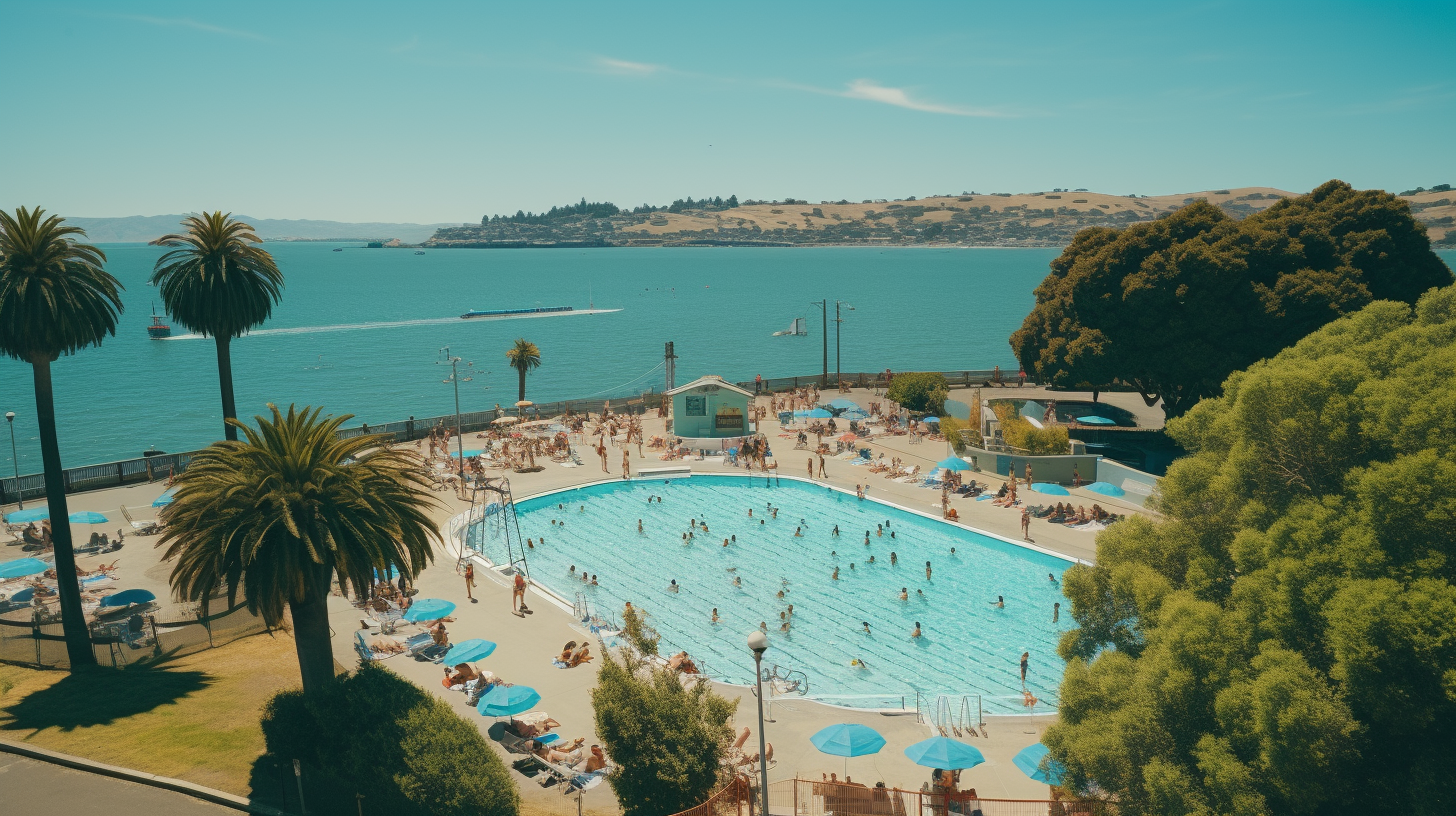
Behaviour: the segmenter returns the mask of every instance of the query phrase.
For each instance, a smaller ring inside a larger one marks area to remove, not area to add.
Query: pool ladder
[[[930,723],[940,736],[969,737],[986,737],[981,695],[943,695],[935,696],[933,701],[926,699],[924,704],[917,702],[918,713],[921,721]],[[976,704],[973,712],[971,707],[973,699]]]

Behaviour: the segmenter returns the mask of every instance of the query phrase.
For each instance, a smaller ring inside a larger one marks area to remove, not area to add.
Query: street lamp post
[[[450,346],[439,349],[446,356],[444,360],[437,361],[437,364],[450,364],[452,368],[451,380],[454,384],[455,400],[455,433],[457,440],[458,462],[458,473],[461,489],[465,490],[465,478],[463,468],[464,461],[463,452],[463,440],[461,434],[459,384],[458,364],[462,358],[450,355]]]
[[[810,305],[819,305],[821,308],[821,324],[823,327],[823,363],[821,379],[821,388],[827,388],[827,338],[828,332],[827,309],[827,299],[815,302],[810,302]]]
[[[9,427],[12,444],[12,460],[14,468],[15,480],[15,489],[17,497],[18,509],[23,510],[23,492],[19,483],[18,462],[18,457],[15,439],[14,426],[15,412],[7,412],[5,415]]]
[[[764,732],[764,713],[761,660],[769,645],[767,636],[761,631],[756,630],[747,637],[747,645],[753,653],[755,661],[755,677],[757,688],[760,747],[759,755],[760,765],[760,816],[768,816],[768,782],[766,762],[766,736]]]
[[[842,306],[851,311],[856,310],[853,306],[844,301],[836,300],[836,386],[843,382],[842,377],[842,371],[840,355],[840,325],[843,321],[840,315],[840,307]]]

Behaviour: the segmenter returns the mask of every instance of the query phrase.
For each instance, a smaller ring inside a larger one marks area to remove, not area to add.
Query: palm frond
[[[254,244],[262,242],[251,226],[219,211],[186,217],[182,223],[187,231],[163,236],[151,244],[176,248],[161,256],[156,262],[150,283],[159,287],[168,312],[188,330],[215,337],[235,337],[267,320],[281,295],[283,277],[270,253]]]
[[[433,559],[433,545],[441,539],[429,512],[438,507],[412,453],[384,448],[380,437],[366,436],[340,440],[335,431],[351,416],[320,417],[321,410],[290,407],[286,415],[270,404],[271,418],[255,417],[256,427],[234,421],[247,440],[216,443],[197,456],[177,479],[173,503],[166,509],[167,530],[158,546],[167,546],[166,559],[175,561],[171,584],[182,598],[198,602],[224,586],[232,598],[241,593],[250,610],[276,624],[289,603],[313,600],[328,591],[327,576],[335,572],[345,589],[366,590],[377,572],[393,569],[414,577]]]
[[[21,207],[12,214],[0,210],[0,351],[22,361],[49,360],[101,343],[106,336],[114,335],[118,317],[123,308],[119,294],[122,285],[103,268],[107,257],[99,248],[75,240],[86,237],[84,231],[53,215],[43,220],[44,210]]]

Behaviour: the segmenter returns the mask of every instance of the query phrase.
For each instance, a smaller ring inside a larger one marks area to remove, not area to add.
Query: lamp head
[[[6,412],[5,416],[8,422],[13,422],[15,416],[15,412]]]
[[[756,655],[760,656],[769,646],[768,637],[762,632],[756,630],[749,635],[747,639],[747,645]]]

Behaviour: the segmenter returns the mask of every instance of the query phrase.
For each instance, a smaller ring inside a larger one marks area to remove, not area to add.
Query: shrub
[[[607,779],[622,806],[624,816],[666,816],[702,803],[720,783],[720,761],[732,732],[729,724],[738,704],[716,694],[706,682],[684,684],[678,673],[631,660],[620,662],[605,653],[592,696],[597,732],[605,749],[619,767]]]
[[[259,761],[285,767],[295,758],[302,763],[310,812],[347,816],[358,812],[354,794],[364,794],[372,812],[403,816],[474,814],[513,816],[519,812],[519,795],[505,767],[475,726],[456,715],[448,705],[382,667],[367,663],[350,676],[339,678],[312,702],[298,690],[280,692],[266,704],[261,722],[267,755]]]
[[[623,624],[622,635],[640,656],[648,656],[657,655],[660,638],[656,631],[646,624],[647,613],[634,607],[627,607],[623,613]]]
[[[969,446],[969,442],[965,438],[964,431],[968,430],[968,426],[957,418],[946,416],[940,418],[941,433],[945,436],[953,451],[958,455],[963,454]]]
[[[944,404],[949,392],[948,384],[944,376],[937,372],[909,372],[895,375],[887,391],[888,398],[911,411],[939,414],[943,412]]]
[[[1055,425],[1045,428],[1037,428],[1020,416],[1015,404],[1005,402],[1000,402],[995,404],[993,409],[1000,422],[1003,438],[1008,446],[1026,451],[1029,455],[1057,455],[1070,453],[1069,435],[1065,426]]]

